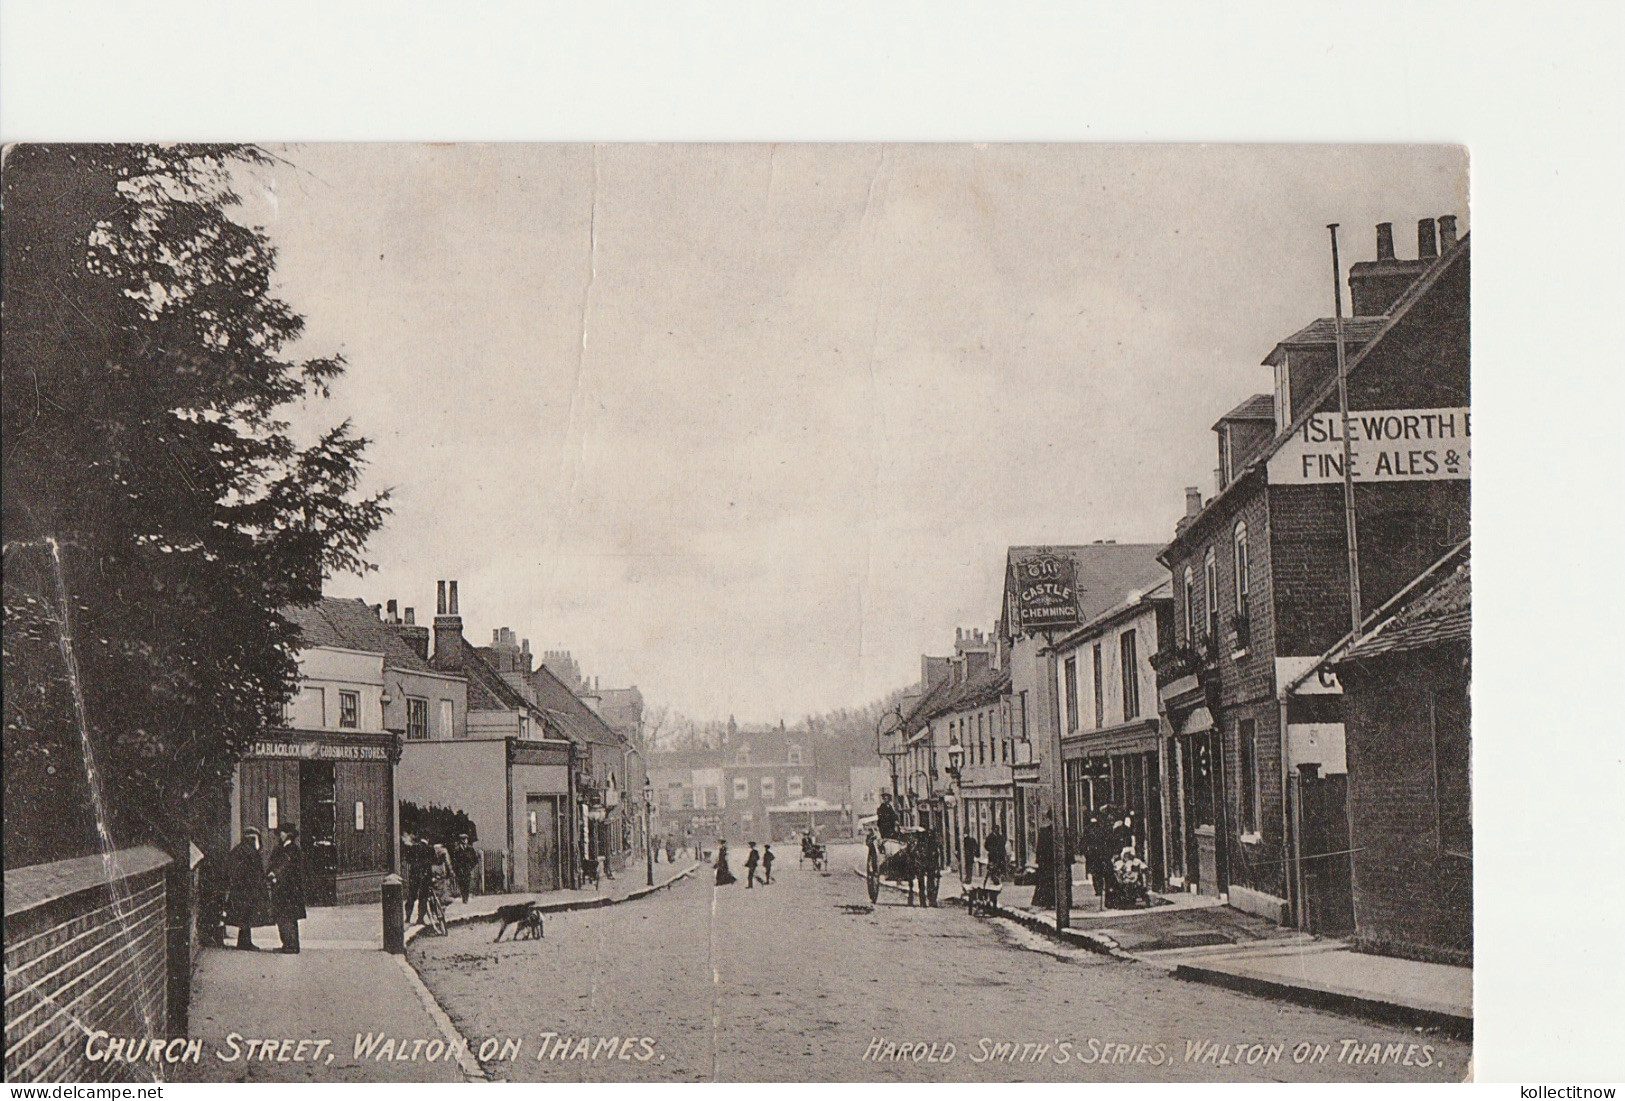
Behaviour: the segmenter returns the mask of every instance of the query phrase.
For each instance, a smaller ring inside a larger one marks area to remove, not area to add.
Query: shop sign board
[[[1078,625],[1081,619],[1075,580],[1075,561],[1068,555],[1044,552],[1016,563],[1016,611],[1021,630],[1028,633],[1069,629]]]
[[[1426,409],[1350,410],[1348,440],[1352,480],[1362,482],[1470,480],[1470,408],[1459,407]],[[1343,480],[1344,445],[1341,413],[1317,413],[1300,426],[1268,461],[1268,481],[1273,485],[1340,484]]]
[[[259,740],[252,743],[248,756],[252,758],[269,759],[326,760],[341,761],[389,761],[388,748],[378,745],[363,745],[289,741]]]

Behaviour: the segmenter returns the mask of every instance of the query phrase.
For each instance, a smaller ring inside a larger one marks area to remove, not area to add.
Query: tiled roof
[[[469,679],[468,706],[471,711],[494,710],[531,711],[536,709],[525,696],[508,684],[490,663],[465,639],[459,636],[456,649],[452,652],[443,654],[437,649],[430,664],[434,670],[461,673]]]
[[[1268,394],[1255,394],[1222,416],[1220,422],[1231,420],[1274,420],[1274,398]]]
[[[537,692],[537,704],[551,715],[562,719],[561,724],[571,733],[572,739],[600,744],[619,746],[624,741],[611,727],[543,665],[534,672],[532,682]]]
[[[1286,349],[1296,346],[1315,345],[1329,345],[1335,343],[1335,318],[1320,318],[1280,341],[1263,361],[1264,365],[1275,366]],[[1362,345],[1375,337],[1392,315],[1356,316],[1344,318],[1345,345]]]
[[[358,598],[323,598],[316,604],[281,609],[282,616],[299,627],[303,644],[309,646],[325,646],[385,654],[385,665],[391,668],[429,672],[430,666],[402,640],[397,630],[379,619],[377,609]]]
[[[960,685],[945,686],[945,691],[932,697],[932,701],[924,712],[917,712],[918,718],[924,722],[939,716],[983,705],[996,699],[1010,690],[1011,674],[1007,668],[997,670],[991,669],[983,670]]]
[[[1379,655],[1430,648],[1443,644],[1471,644],[1471,599],[1470,560],[1465,560],[1430,587],[1415,595],[1384,621],[1376,626],[1337,660],[1338,664],[1371,658]]]
[[[1096,543],[1080,545],[1048,546],[1011,546],[1007,558],[1007,580],[1014,566],[1041,553],[1065,554],[1073,559],[1082,621],[1088,622],[1126,602],[1132,593],[1149,591],[1168,576],[1166,568],[1156,559],[1162,544],[1133,544]],[[1016,626],[1012,624],[1005,628],[1013,632]]]

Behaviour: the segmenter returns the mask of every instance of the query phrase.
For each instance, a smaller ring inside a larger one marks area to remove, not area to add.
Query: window
[[[801,747],[796,745],[789,746],[788,757],[788,764],[792,766],[801,766],[803,763],[803,755]]]
[[[739,748],[736,752],[736,764],[746,766],[750,765],[750,748],[747,744]]]
[[[1256,737],[1256,722],[1251,719],[1241,719],[1238,723],[1238,744],[1240,763],[1238,780],[1240,817],[1244,832],[1256,834],[1261,832],[1259,817],[1259,778],[1257,768]]]
[[[749,799],[750,791],[748,779],[744,777],[736,777],[733,782],[733,798],[737,801],[744,801]]]
[[[428,721],[428,700],[407,696],[406,703],[406,737],[410,740],[425,740],[429,738]]]
[[[454,720],[454,705],[452,700],[443,699],[438,701],[438,727],[436,733],[440,738],[450,738],[458,736]]]
[[[1218,605],[1216,549],[1209,546],[1204,559],[1204,590],[1206,621],[1206,634],[1217,640],[1219,620]]]
[[[319,687],[305,687],[300,692],[295,721],[297,725],[318,729],[327,728],[327,715],[325,705],[325,690]]]
[[[775,781],[773,777],[769,776],[761,777],[760,786],[761,794],[763,799],[773,799],[775,796]]]
[[[1066,658],[1064,666],[1067,719],[1067,727],[1070,732],[1078,730],[1080,722],[1079,717],[1078,678],[1076,656]]]
[[[339,727],[353,729],[358,727],[359,707],[359,697],[357,692],[351,691],[339,691]]]
[[[1247,599],[1250,592],[1249,577],[1248,536],[1247,527],[1244,521],[1239,521],[1234,528],[1234,581],[1238,614],[1246,612]]]
[[[1184,638],[1187,645],[1193,646],[1198,636],[1193,572],[1188,566],[1183,573]]]
[[[1095,728],[1098,729],[1104,726],[1104,692],[1102,648],[1100,643],[1095,643],[1092,650],[1092,664]]]
[[[1284,354],[1281,361],[1274,366],[1274,403],[1275,429],[1277,436],[1290,425],[1292,419],[1288,364]]]
[[[1140,710],[1138,676],[1136,631],[1127,629],[1120,637],[1120,660],[1121,668],[1123,720],[1127,721],[1138,717]]]
[[[802,776],[791,776],[787,779],[786,790],[787,797],[792,799],[799,798],[803,795],[804,788]]]
[[[1470,728],[1469,707],[1466,690],[1447,690],[1426,692],[1427,708],[1432,727],[1438,846],[1444,851],[1470,858],[1472,845],[1470,766]]]
[[[988,759],[988,747],[984,729],[978,723],[977,738],[977,745],[978,763],[982,764],[986,764]]]

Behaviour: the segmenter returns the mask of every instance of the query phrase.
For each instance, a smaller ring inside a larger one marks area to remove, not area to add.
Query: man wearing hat
[[[243,830],[241,841],[228,854],[226,874],[227,879],[226,924],[236,926],[238,930],[236,948],[255,952],[258,948],[253,942],[253,926],[269,924],[271,907],[261,849],[261,835],[258,829],[250,827]]]
[[[307,917],[302,874],[302,852],[297,842],[299,831],[295,825],[285,824],[277,828],[280,843],[271,855],[269,870],[271,911],[278,928],[281,944],[280,952],[297,955],[300,951],[298,921]]]
[[[458,834],[456,843],[451,853],[451,861],[456,887],[465,905],[469,900],[474,874],[479,864],[479,853],[473,846],[467,833]]]

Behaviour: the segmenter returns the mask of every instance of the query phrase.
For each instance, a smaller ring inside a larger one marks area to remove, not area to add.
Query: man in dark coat
[[[737,881],[731,870],[728,859],[728,849],[725,839],[719,839],[715,864],[715,886],[729,885]]]
[[[307,916],[303,886],[303,866],[302,851],[297,841],[299,832],[295,826],[285,824],[278,828],[280,843],[271,855],[269,871],[271,908],[281,941],[280,952],[297,955],[300,951],[298,922]]]
[[[988,875],[995,886],[1000,884],[1005,873],[1007,856],[1005,838],[999,826],[995,823],[987,833],[985,840],[985,849],[987,857]]]
[[[889,793],[882,793],[880,806],[877,810],[877,828],[881,839],[897,839],[899,835],[897,813],[891,802],[891,797]]]
[[[744,864],[747,874],[747,889],[752,888],[755,882],[757,871],[761,858],[756,842],[751,841]]]
[[[771,883],[772,867],[775,857],[772,851],[770,842],[764,845],[764,850],[762,858],[763,880],[764,885]]]
[[[468,834],[460,834],[451,854],[451,861],[456,885],[461,899],[465,904],[469,901],[474,875],[480,862],[479,853],[473,846]]]
[[[259,950],[253,942],[253,927],[270,923],[271,906],[260,846],[260,830],[253,828],[244,829],[240,843],[230,851],[227,862],[227,887],[226,924],[238,927],[237,948],[250,951]]]
[[[416,837],[403,830],[402,839],[402,859],[406,872],[406,889],[405,902],[407,923],[422,919],[427,915],[428,905],[427,897],[432,889],[433,846],[424,838]]]

